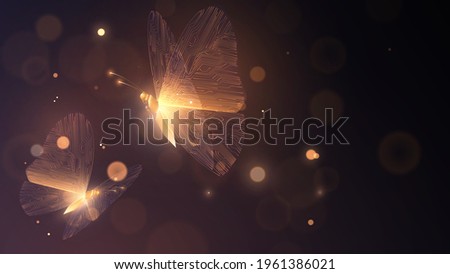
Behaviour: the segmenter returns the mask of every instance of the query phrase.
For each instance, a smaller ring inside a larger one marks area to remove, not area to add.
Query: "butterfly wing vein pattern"
[[[128,189],[137,178],[142,170],[142,168],[139,164],[128,169],[127,177],[123,181],[117,182],[111,180],[107,180],[95,188],[87,192],[83,200],[83,204],[74,211],[69,213],[66,220],[67,224],[63,234],[63,240],[73,236],[83,229],[93,221],[94,221],[113,203]]]
[[[176,44],[173,41],[173,35],[160,15],[156,11],[150,14],[148,24],[148,37],[149,49],[156,49],[155,45],[160,38],[159,45],[166,45],[161,52],[166,54],[159,59],[152,57],[154,53],[149,51],[155,90],[158,98],[160,117],[172,120],[174,112],[179,111],[181,116],[195,109],[195,116],[201,120],[201,124],[208,118],[217,118],[223,122],[235,118],[242,119],[243,115],[237,113],[243,108],[246,97],[238,71],[237,42],[231,23],[220,8],[210,7],[198,12],[188,23]],[[192,144],[188,140],[182,147],[200,163],[218,175],[223,175],[228,172],[241,151],[241,147],[238,142],[243,133],[239,128],[233,131],[234,136],[223,136],[227,138],[231,138],[235,141],[231,144],[223,144],[212,146],[204,143]],[[198,126],[195,133],[190,133],[185,129],[180,128],[178,137],[185,140],[191,134],[198,134]],[[175,145],[173,124],[169,129],[167,138]],[[156,69],[154,69],[162,59],[168,62]],[[171,54],[171,59],[167,60],[167,53]],[[166,70],[161,80],[162,69]]]
[[[43,153],[27,168],[26,173],[28,180],[24,182],[19,195],[19,199],[23,209],[27,215],[34,216],[52,212],[66,208],[65,212],[67,224],[64,232],[63,239],[70,238],[80,231],[97,218],[116,200],[128,189],[143,169],[139,165],[130,168],[126,178],[120,182],[108,180],[91,190],[87,191],[88,186],[93,166],[94,152],[94,144],[92,128],[89,122],[82,114],[76,113],[67,116],[57,123],[47,136],[43,146]],[[63,136],[70,140],[69,146],[62,149],[57,146],[57,139]]]

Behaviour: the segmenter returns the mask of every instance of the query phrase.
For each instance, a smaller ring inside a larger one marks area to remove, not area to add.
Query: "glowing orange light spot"
[[[103,36],[107,33],[106,32],[104,28],[99,28],[97,31],[98,36],[102,37]]]
[[[52,78],[56,78],[55,79],[59,77],[59,74],[55,72],[55,74],[54,72],[52,76],[54,77]]]
[[[107,174],[110,179],[117,182],[120,181],[121,181],[126,178],[128,172],[127,168],[125,164],[119,161],[115,161],[110,164],[109,165],[107,169]]]
[[[262,82],[265,78],[266,74],[265,69],[259,66],[254,66],[250,71],[250,78],[255,82]]]
[[[314,160],[319,158],[320,156],[315,150],[311,149],[307,150],[306,154],[306,158],[309,160]]]
[[[68,137],[64,136],[60,136],[57,140],[57,144],[58,148],[63,150],[67,149],[70,145],[70,141]]]
[[[315,222],[314,221],[313,219],[309,219],[307,222],[307,223],[309,226],[313,226]]]
[[[250,171],[250,178],[255,182],[261,182],[265,179],[266,175],[266,173],[264,169],[262,167],[256,166],[257,167],[253,167]]]

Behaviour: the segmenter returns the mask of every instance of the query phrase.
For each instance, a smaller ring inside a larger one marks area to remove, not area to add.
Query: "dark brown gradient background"
[[[278,1],[208,1],[204,0],[161,2],[149,1],[18,1],[2,2],[0,21],[1,72],[0,77],[0,157],[0,253],[148,253],[170,252],[183,253],[433,253],[450,252],[448,201],[449,197],[448,122],[446,95],[448,91],[448,11],[437,1]],[[137,96],[124,88],[118,88],[104,74],[110,67],[147,89],[152,85],[146,45],[146,22],[149,11],[157,6],[177,37],[194,13],[211,5],[217,6],[225,11],[233,25],[238,41],[240,75],[248,95],[245,116],[261,117],[261,110],[271,109],[275,117],[295,117],[298,127],[306,117],[321,115],[324,107],[332,107],[351,120],[342,129],[351,145],[320,145],[314,148],[320,155],[319,159],[309,162],[305,157],[306,145],[289,146],[260,144],[244,148],[236,164],[226,176],[218,178],[200,166],[183,150],[168,146],[137,145],[96,148],[92,185],[106,180],[106,166],[117,159],[128,164],[142,163],[144,171],[131,188],[95,222],[71,239],[61,241],[64,219],[61,211],[36,218],[26,216],[20,207],[18,194],[25,177],[25,166],[34,160],[29,151],[31,145],[42,142],[55,121],[72,112],[83,112],[93,124],[97,144],[102,136],[100,124],[107,117],[120,117],[123,108],[130,108],[137,117],[143,115],[144,109]],[[36,34],[35,23],[47,13],[58,17],[63,28],[55,41],[41,41]],[[262,166],[268,175],[262,183],[250,181],[249,172],[253,166]],[[266,73],[265,79],[258,83],[251,80],[249,73],[254,66],[263,67]],[[96,30],[100,27],[107,29],[105,37],[97,37]],[[60,75],[57,79],[50,77],[55,71]]]

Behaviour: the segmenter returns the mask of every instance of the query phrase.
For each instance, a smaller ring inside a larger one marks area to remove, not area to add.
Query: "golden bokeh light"
[[[43,147],[41,145],[37,144],[34,145],[33,144],[30,150],[31,155],[35,157],[38,157],[42,155],[44,151]]]
[[[254,66],[250,71],[250,78],[255,82],[261,82],[265,79],[266,75],[265,69],[259,66]]]
[[[58,148],[63,150],[67,149],[70,145],[70,141],[68,137],[64,136],[60,136],[57,140],[57,146]]]
[[[55,79],[59,77],[59,74],[55,72],[52,74],[53,78],[55,78]]]
[[[105,29],[103,28],[99,28],[97,31],[97,35],[101,37],[105,35],[106,33]]]
[[[111,163],[110,163],[107,169],[107,174],[110,179],[116,182],[123,181],[121,180],[125,179],[128,173],[128,172],[127,168],[125,164],[119,161],[115,161]]]
[[[309,219],[307,222],[307,223],[309,226],[313,226],[315,222],[314,221],[313,219]]]
[[[38,19],[35,26],[36,30],[38,36],[41,40],[49,42],[54,41],[61,35],[63,27],[61,21],[56,17],[52,15],[44,15]]]
[[[266,175],[266,173],[264,169],[262,167],[256,166],[257,167],[253,167],[250,171],[250,178],[255,182],[261,182],[265,179]]]
[[[207,198],[212,198],[213,194],[212,190],[208,189],[204,191],[204,196]]]
[[[305,155],[308,160],[315,160],[319,158],[320,157],[320,153],[319,155],[314,149],[311,149],[307,150]]]

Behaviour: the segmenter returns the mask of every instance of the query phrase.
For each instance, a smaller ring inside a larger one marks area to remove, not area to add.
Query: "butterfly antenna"
[[[119,85],[122,85],[127,86],[141,93],[145,91],[139,87],[133,82],[127,78],[123,76],[112,71],[108,71],[108,75],[111,76],[115,76],[118,78],[119,78],[116,83]]]

